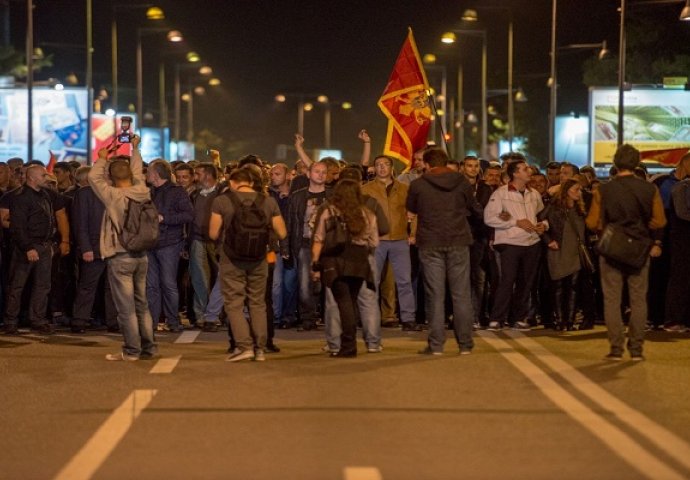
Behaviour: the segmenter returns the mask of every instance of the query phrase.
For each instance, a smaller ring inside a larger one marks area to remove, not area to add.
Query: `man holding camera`
[[[157,353],[157,345],[154,340],[152,322],[146,296],[146,282],[148,263],[147,252],[128,252],[120,242],[117,232],[121,232],[130,200],[138,202],[150,201],[151,197],[143,175],[143,161],[139,151],[140,137],[130,133],[132,149],[131,159],[126,156],[107,157],[120,146],[116,141],[111,148],[102,148],[98,153],[98,159],[89,174],[89,183],[106,208],[101,228],[100,249],[101,255],[108,263],[108,275],[114,303],[118,313],[118,322],[124,338],[124,345],[121,354],[106,354],[106,359],[112,361],[135,361],[139,359],[154,357]]]

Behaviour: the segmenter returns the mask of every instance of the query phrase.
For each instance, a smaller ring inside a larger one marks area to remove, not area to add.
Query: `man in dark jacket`
[[[483,209],[476,199],[471,185],[464,176],[447,168],[448,156],[442,149],[431,149],[424,152],[423,160],[426,166],[426,173],[411,183],[406,204],[407,210],[418,217],[416,243],[419,249],[420,260],[424,266],[424,283],[429,327],[428,346],[419,353],[438,355],[442,354],[445,340],[444,307],[446,279],[451,288],[455,332],[461,354],[469,354],[474,346],[472,335],[473,313],[470,282],[470,260],[469,247],[473,241],[467,218],[471,215],[481,219]]]
[[[149,261],[146,285],[149,308],[153,321],[154,331],[158,326],[158,321],[163,310],[167,321],[167,328],[172,331],[180,331],[181,327],[178,314],[179,296],[177,285],[177,273],[180,254],[184,245],[184,225],[192,221],[194,216],[192,204],[183,187],[171,183],[172,173],[170,165],[163,160],[157,160],[150,164],[146,172],[147,182],[152,186],[151,193],[152,200],[158,211],[159,217],[159,237],[157,247],[148,252]]]
[[[100,255],[100,233],[105,207],[90,186],[86,185],[78,189],[75,193],[71,211],[72,217],[72,227],[76,241],[77,251],[77,257],[79,261],[79,276],[73,308],[73,319],[71,323],[71,329],[73,333],[83,333],[90,318],[101,278],[106,274],[106,263]],[[118,331],[117,315],[113,302],[108,280],[106,276],[104,283],[105,297],[105,319],[108,330],[112,332]],[[82,167],[90,170],[91,167]]]

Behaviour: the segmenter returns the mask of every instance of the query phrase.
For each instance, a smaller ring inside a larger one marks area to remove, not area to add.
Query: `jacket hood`
[[[427,172],[421,178],[429,183],[436,188],[445,191],[451,191],[458,187],[463,180],[462,175],[449,169],[439,168],[437,171]]]
[[[143,202],[151,199],[150,189],[147,187],[145,183],[140,183],[127,188],[123,189],[123,193],[126,198],[139,202]]]

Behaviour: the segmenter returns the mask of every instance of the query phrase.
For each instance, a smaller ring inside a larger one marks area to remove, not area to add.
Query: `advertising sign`
[[[678,161],[679,153],[690,150],[690,91],[661,89],[635,89],[624,92],[624,141],[631,144],[641,152],[644,161],[648,167],[671,167]],[[617,145],[618,103],[618,90],[614,88],[591,88],[590,93],[590,152],[592,163],[595,167],[607,167],[611,165]]]
[[[150,162],[155,159],[160,158],[170,160],[169,135],[169,128],[140,128],[141,140],[140,150],[142,157],[145,162]]]
[[[132,119],[130,131],[138,133],[137,128],[137,119],[135,115],[129,113],[112,116],[94,113],[92,116],[92,161],[96,159],[98,155],[98,151],[102,148],[109,146],[115,136],[116,132],[120,132],[121,128],[121,116],[130,116]],[[117,153],[127,155],[131,154],[131,146],[124,144],[118,149]]]
[[[49,88],[37,87],[32,90],[33,104],[32,131],[33,135],[33,157],[47,164],[50,158],[49,151],[53,151],[60,160],[85,160],[87,148],[87,91],[83,88],[67,88],[60,90]],[[5,160],[12,157],[19,157],[25,160],[28,153],[28,105],[26,88],[2,88],[0,92],[0,159]]]

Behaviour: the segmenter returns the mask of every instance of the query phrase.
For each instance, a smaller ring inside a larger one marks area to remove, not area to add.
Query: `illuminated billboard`
[[[661,89],[635,89],[624,92],[624,141],[641,151],[644,162],[650,167],[672,167],[684,153],[690,149],[690,91]],[[590,93],[590,153],[591,163],[596,167],[606,167],[611,165],[617,145],[618,105],[618,90],[614,88],[591,88]]]
[[[83,88],[66,88],[62,90],[38,87],[33,89],[33,116],[32,120],[33,140],[33,157],[47,164],[50,157],[49,151],[54,151],[62,160],[85,160],[87,148],[87,91]],[[23,88],[1,88],[0,93],[0,160],[5,160],[12,157],[26,158],[28,154],[28,111],[27,90]]]

